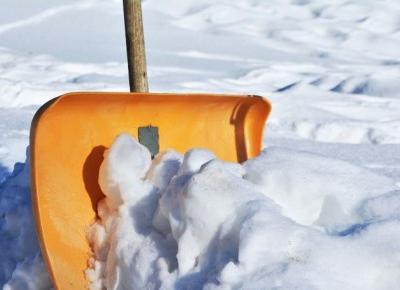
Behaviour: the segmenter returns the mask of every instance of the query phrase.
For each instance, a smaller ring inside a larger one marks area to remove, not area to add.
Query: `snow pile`
[[[0,285],[3,285],[3,290],[20,290],[25,289],[29,290],[48,289],[51,287],[48,274],[41,256],[36,234],[34,222],[32,214],[29,169],[29,161],[25,164],[17,163],[12,174],[0,185],[0,250]]]
[[[190,150],[183,156],[173,151],[161,153],[152,161],[149,151],[129,136],[122,133],[105,154],[105,159],[100,169],[99,182],[106,197],[99,204],[98,210],[100,218],[89,230],[88,237],[94,253],[87,274],[92,289],[198,289],[396,289],[400,283],[400,246],[397,241],[400,237],[400,191],[391,179],[345,162],[297,151],[273,148],[242,165],[218,161],[211,152],[200,149]]]

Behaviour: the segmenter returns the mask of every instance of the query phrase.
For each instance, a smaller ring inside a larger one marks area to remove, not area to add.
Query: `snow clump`
[[[100,170],[99,183],[106,197],[98,205],[99,220],[88,229],[88,239],[93,251],[86,274],[92,289],[326,289],[396,289],[400,283],[400,213],[400,192],[391,179],[344,162],[294,150],[273,148],[263,152],[260,156],[243,164],[230,163],[218,160],[213,153],[203,149],[193,149],[182,155],[174,151],[161,152],[152,160],[148,150],[127,134],[120,134],[106,154]]]

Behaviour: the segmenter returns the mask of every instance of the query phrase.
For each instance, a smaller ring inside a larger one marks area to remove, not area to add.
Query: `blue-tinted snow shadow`
[[[31,198],[29,164],[29,157],[28,155],[26,163],[16,163],[12,172],[10,172],[2,165],[0,169],[3,177],[0,183],[0,288],[8,281],[12,278],[13,273],[18,265],[24,261],[28,263],[33,262],[35,258],[40,259],[40,251],[36,233],[36,229],[31,207]],[[21,277],[15,277],[15,283],[19,282],[23,283],[23,279],[17,280]],[[27,289],[23,287],[20,289]]]
[[[3,183],[10,174],[10,173],[9,169],[1,164],[0,165],[0,184]]]

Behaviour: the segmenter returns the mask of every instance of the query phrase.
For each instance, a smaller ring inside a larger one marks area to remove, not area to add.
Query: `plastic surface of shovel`
[[[259,154],[261,148],[263,128],[270,109],[269,103],[262,98],[245,96],[198,94],[160,94],[146,93],[147,87],[143,40],[140,36],[142,27],[141,18],[140,1],[125,0],[124,5],[127,36],[128,58],[131,90],[143,93],[72,93],[56,98],[40,108],[33,120],[31,130],[31,165],[33,204],[42,253],[50,273],[55,289],[86,289],[88,285],[84,272],[87,267],[91,251],[86,238],[86,228],[96,220],[97,202],[104,197],[98,185],[98,174],[104,151],[109,147],[116,136],[124,132],[136,137],[154,153],[171,148],[183,153],[190,148],[206,148],[212,151],[222,160],[241,162]],[[133,39],[140,44],[138,49],[131,45]]]

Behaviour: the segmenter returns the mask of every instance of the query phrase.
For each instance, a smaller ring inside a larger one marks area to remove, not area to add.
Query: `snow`
[[[93,250],[90,266],[86,273],[92,289],[294,289],[395,289],[400,283],[400,247],[396,241],[400,236],[399,212],[400,204],[400,192],[391,179],[347,163],[309,153],[273,148],[263,152],[260,156],[241,165],[219,161],[212,153],[202,149],[189,150],[183,157],[173,151],[162,153],[152,163],[149,151],[128,135],[122,133],[106,153],[100,172],[99,181],[106,196],[100,203],[98,209],[100,219],[89,229],[88,238]]]
[[[249,160],[245,165],[247,172],[246,178],[260,186],[261,191],[282,206],[283,213],[295,221],[304,225],[316,225],[324,227],[328,232],[339,232],[359,222],[355,210],[361,201],[397,189],[395,182],[391,179],[350,163],[305,152],[291,150],[274,147],[270,147],[268,151],[263,152],[260,157],[253,160]]]
[[[101,165],[99,175],[99,184],[102,191],[108,197],[107,204],[110,209],[116,209],[123,203],[132,199],[136,200],[138,197],[131,193],[136,191],[136,185],[145,175],[151,163],[151,153],[143,146],[137,146],[137,142],[124,135],[117,139],[112,148],[108,150],[104,157],[106,161]],[[136,179],[130,178],[132,176],[136,176]]]
[[[5,181],[0,184],[0,214],[1,212],[0,227],[1,233],[0,240],[0,280],[4,290],[19,289],[49,289],[51,284],[43,261],[41,257],[35,229],[34,221],[32,218],[32,213],[30,191],[29,163],[24,164],[16,163],[13,173]]]
[[[122,247],[119,255],[129,264],[137,246],[144,241],[149,242],[137,258],[147,271],[136,283],[144,282],[151,271],[159,271],[153,285],[178,281],[182,287],[195,281],[209,288],[265,289],[267,284],[278,289],[397,289],[399,273],[398,222],[400,171],[400,100],[399,96],[400,54],[400,2],[396,0],[269,0],[204,0],[200,1],[144,0],[143,4],[150,84],[151,91],[247,93],[266,96],[273,103],[273,111],[265,131],[264,152],[260,157],[241,166],[221,164],[210,152],[193,150],[186,159],[177,153],[169,152],[157,157],[151,164],[133,164],[129,168],[139,175],[141,167],[147,173],[145,181],[129,182],[127,192],[137,187],[155,187],[164,193],[172,177],[200,175],[202,182],[192,189],[199,195],[207,184],[217,190],[225,178],[238,185],[219,196],[207,195],[213,202],[234,202],[236,197],[226,197],[242,191],[244,184],[263,197],[256,206],[231,207],[238,215],[237,226],[231,218],[215,241],[222,243],[213,249],[220,255],[204,250],[203,271],[197,272],[192,268],[193,256],[179,255],[185,274],[171,271],[177,264],[145,268],[150,258],[156,260],[161,252],[170,258],[177,244],[189,246],[191,238],[201,240],[196,253],[203,249],[208,237],[198,237],[197,224],[189,224],[197,234],[192,238],[176,230],[175,238],[163,241],[137,233],[131,251]],[[97,0],[3,0],[0,15],[0,283],[6,289],[49,289],[49,283],[36,239],[30,206],[29,161],[25,155],[29,139],[30,120],[37,108],[47,100],[68,91],[128,91],[128,84],[121,1]],[[160,210],[154,202],[159,195],[155,194],[137,211],[147,215],[146,207],[157,209],[152,225],[164,233],[170,230],[166,217],[175,199],[168,199]],[[115,207],[125,208],[136,201],[117,190]],[[117,178],[127,169],[116,165],[110,174]],[[129,223],[129,214],[121,210],[119,214],[128,220],[124,232],[134,232]],[[135,143],[129,139],[119,145],[130,152]],[[209,265],[224,266],[208,276]],[[225,264],[223,260],[233,253],[241,253]],[[193,222],[185,215],[179,221],[184,224]],[[107,233],[99,231],[97,239],[102,240]],[[271,246],[258,248],[259,242]],[[199,203],[210,204],[198,197]],[[198,172],[203,162],[208,164]],[[242,242],[239,228],[244,232]],[[252,269],[261,261],[262,266]]]

